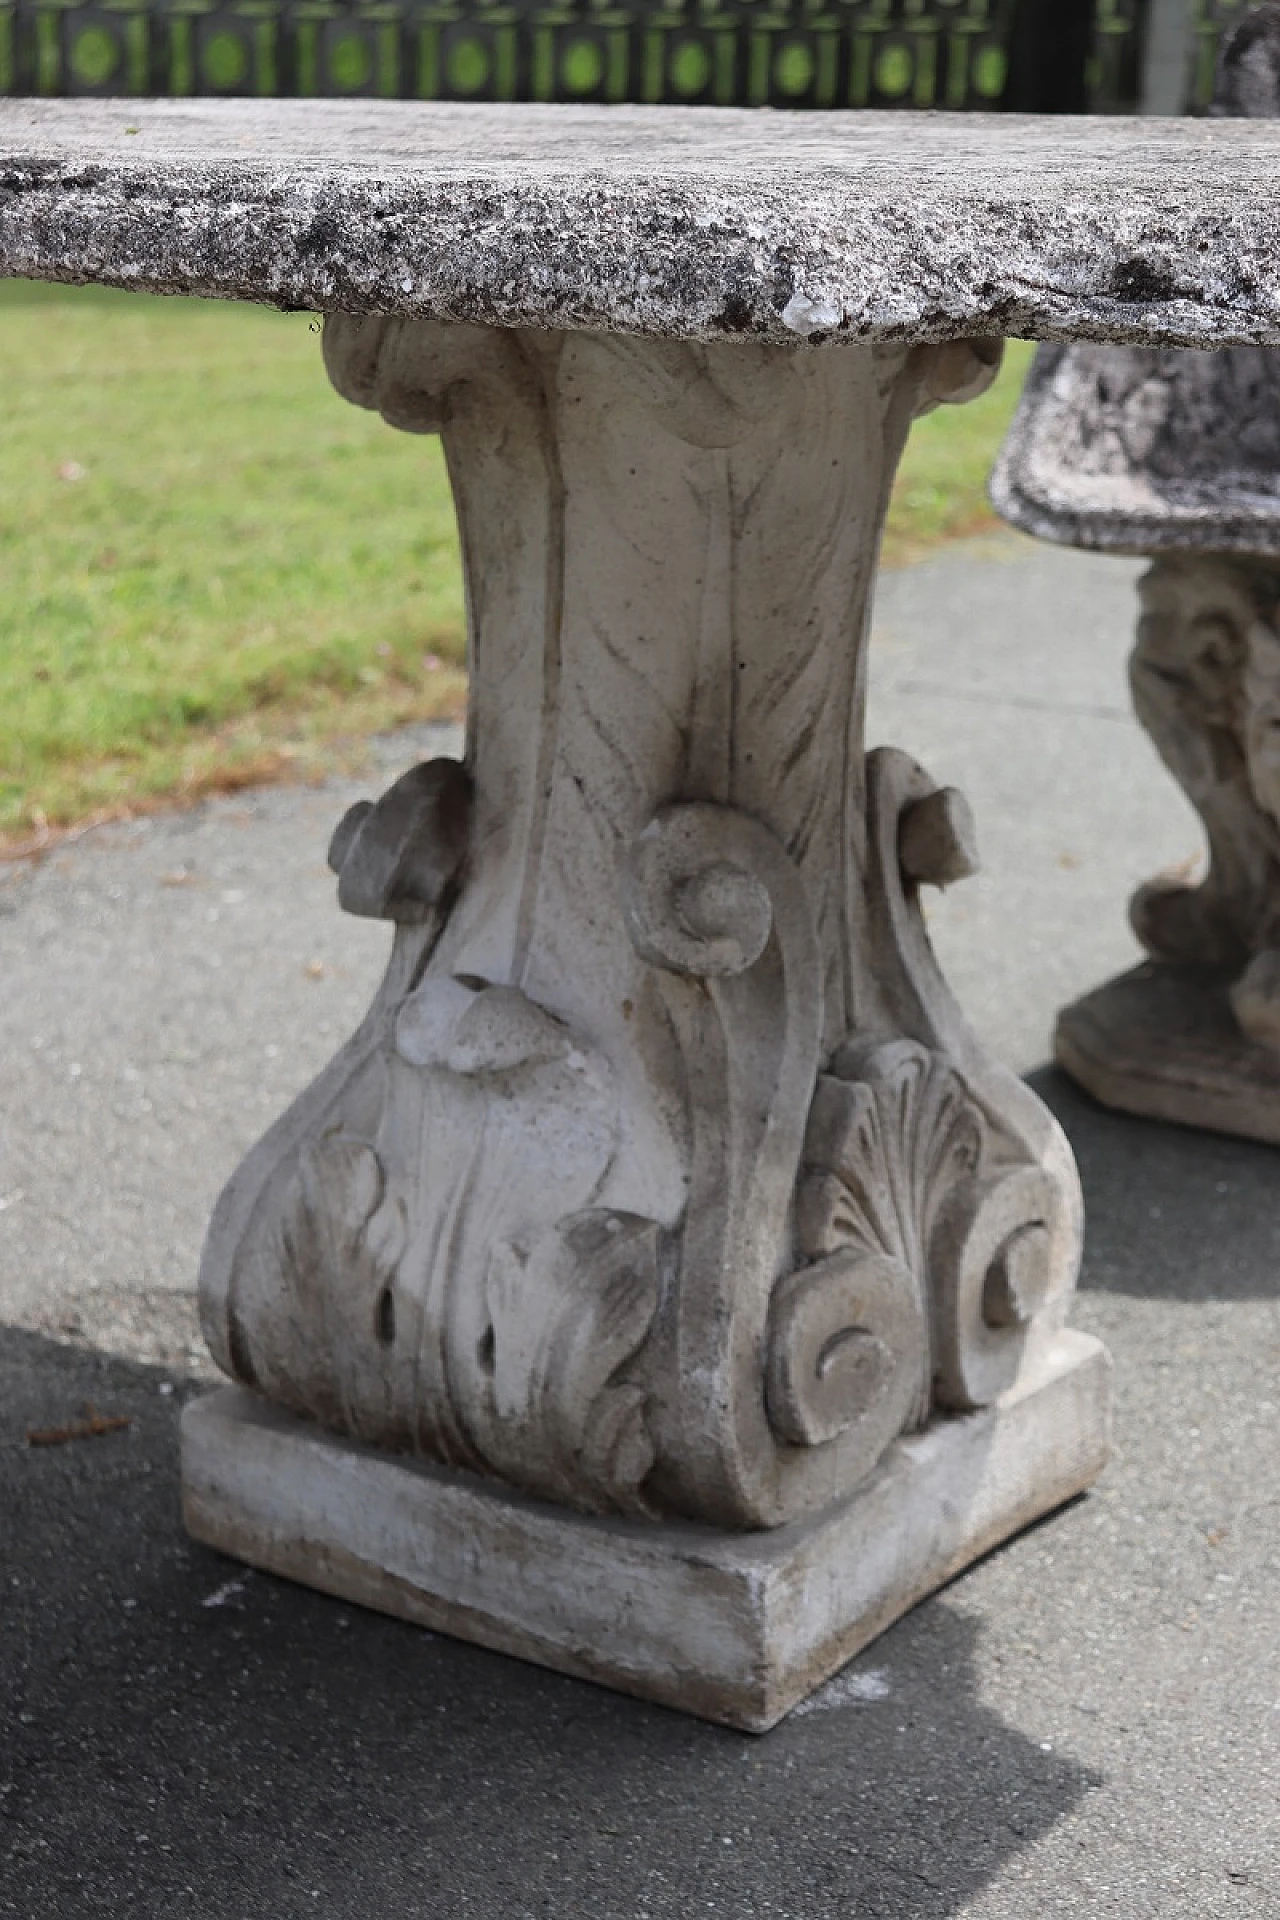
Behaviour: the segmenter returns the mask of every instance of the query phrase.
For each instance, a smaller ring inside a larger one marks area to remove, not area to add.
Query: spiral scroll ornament
[[[923,1424],[934,1404],[958,1411],[986,1405],[1014,1381],[1027,1329],[1047,1298],[1060,1199],[1048,1173],[1021,1158],[1017,1145],[945,1055],[910,1040],[896,1040],[871,1048],[845,1047],[817,1086],[806,1142],[806,1170],[797,1191],[797,1235],[810,1263],[779,1284],[771,1314],[767,1404],[776,1434],[794,1444],[821,1445],[857,1424],[869,1468],[897,1432]]]
[[[770,1317],[767,1400],[771,1423],[778,1438],[797,1446],[819,1447],[858,1427],[861,1469],[852,1468],[854,1479],[863,1477],[918,1410],[918,1388],[925,1343],[915,1275],[890,1255],[849,1247],[790,1274],[776,1289]]]

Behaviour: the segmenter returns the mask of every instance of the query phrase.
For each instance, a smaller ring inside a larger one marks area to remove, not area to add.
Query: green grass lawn
[[[452,511],[438,442],[397,433],[334,396],[323,374],[314,320],[247,307],[0,281],[0,318],[9,373],[0,396],[0,840],[12,847],[50,827],[351,761],[370,731],[459,710],[465,696],[462,592]],[[902,564],[942,541],[992,524],[983,496],[985,476],[1011,411],[1029,350],[1016,347],[996,390],[969,408],[940,410],[917,427],[899,481],[886,545],[889,564]]]

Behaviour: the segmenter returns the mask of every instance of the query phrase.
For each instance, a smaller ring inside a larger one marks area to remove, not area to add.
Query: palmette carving
[[[986,1111],[947,1057],[907,1040],[843,1049],[815,1093],[806,1146],[807,1171],[797,1194],[797,1230],[801,1249],[816,1261],[853,1248],[868,1261],[882,1291],[887,1262],[899,1277],[901,1350],[906,1363],[898,1385],[903,1426],[921,1424],[933,1402],[959,1410],[987,1404],[1014,1380],[1025,1330],[1044,1303],[1051,1273],[1052,1223],[1060,1210],[1052,1183],[993,1113]]]
[[[1032,1095],[985,1059],[936,974],[915,896],[921,883],[951,884],[975,866],[967,809],[902,755],[861,753],[865,619],[880,525],[895,461],[913,413],[981,386],[995,369],[988,346],[790,352],[584,336],[514,335],[373,317],[329,323],[325,352],[339,388],[405,429],[443,432],[461,525],[471,627],[471,710],[466,769],[437,761],[347,814],[330,848],[342,906],[395,926],[389,975],[361,1032],[248,1159],[219,1204],[202,1274],[203,1315],[216,1356],[243,1381],[344,1431],[593,1511],[682,1516],[723,1526],[773,1526],[846,1495],[933,1405],[979,1405],[1013,1377],[1030,1328],[1051,1323],[1073,1272],[1073,1174],[1059,1135]]]

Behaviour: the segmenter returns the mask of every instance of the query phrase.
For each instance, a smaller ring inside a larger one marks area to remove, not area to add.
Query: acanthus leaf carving
[[[660,1302],[662,1233],[655,1222],[605,1209],[591,1209],[558,1221],[529,1253],[509,1243],[494,1249],[486,1290],[490,1321],[482,1346],[490,1381],[491,1417],[488,1457],[508,1478],[549,1498],[602,1511],[647,1512],[642,1486],[655,1462],[655,1445],[647,1417],[648,1395],[642,1383],[622,1377],[647,1338]]]
[[[281,1211],[279,1265],[288,1294],[292,1323],[305,1345],[290,1367],[275,1366],[261,1383],[284,1402],[359,1437],[381,1438],[386,1412],[386,1396],[376,1388],[377,1365],[371,1359],[396,1339],[396,1273],[407,1242],[404,1206],[388,1191],[384,1168],[370,1143],[336,1132],[303,1146]]]

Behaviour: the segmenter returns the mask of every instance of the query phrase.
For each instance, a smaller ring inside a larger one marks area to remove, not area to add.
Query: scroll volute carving
[[[800,875],[772,833],[751,817],[710,803],[688,803],[663,809],[625,852],[620,872],[623,908],[637,953],[653,966],[683,1060],[685,1097],[692,1129],[688,1198],[680,1224],[667,1351],[676,1401],[668,1431],[674,1441],[661,1472],[666,1498],[679,1509],[729,1525],[773,1524],[790,1513],[763,1404],[760,1359],[780,1249],[785,1245],[799,1152],[818,1064],[823,1020],[822,967],[812,912]]]
[[[402,1245],[405,1219],[388,1196],[385,1171],[369,1140],[387,1098],[387,1063],[399,1008],[430,960],[446,921],[469,848],[472,793],[470,777],[459,763],[443,758],[412,769],[377,803],[362,802],[348,811],[333,835],[328,855],[349,911],[389,919],[396,928],[387,969],[369,1013],[335,1058],[256,1145],[221,1194],[213,1213],[201,1264],[199,1295],[203,1331],[216,1360],[229,1374],[300,1410],[335,1419],[334,1408],[355,1406],[342,1371],[360,1343],[339,1366],[334,1358],[345,1345],[332,1311],[322,1310],[323,1274],[342,1293],[348,1256],[380,1295],[395,1262],[387,1248]],[[309,1306],[295,1310],[290,1300],[294,1273],[304,1274]],[[378,1319],[372,1308],[360,1323],[366,1336]],[[356,1294],[364,1297],[364,1282],[351,1278]]]
[[[874,968],[880,999],[866,1002],[867,1031],[841,1044],[820,1074],[821,965],[800,877],[767,830],[728,809],[689,805],[665,809],[630,849],[623,871],[625,909],[638,952],[658,969],[683,1054],[694,1129],[689,1207],[675,1242],[674,1368],[689,1425],[677,1466],[662,1464],[664,1498],[679,1507],[732,1524],[771,1525],[821,1504],[865,1479],[900,1432],[923,1424],[936,1406],[959,1411],[987,1405],[1016,1378],[1027,1339],[1072,1285],[1079,1248],[1079,1193],[1065,1140],[1027,1088],[985,1058],[938,976],[916,898],[921,883],[949,884],[975,869],[972,823],[961,795],[935,786],[907,756],[883,750],[868,763],[873,847],[869,891],[879,903]],[[789,1209],[796,1257],[778,1273]],[[763,1408],[754,1384],[764,1354]]]
[[[406,432],[436,434],[446,430],[456,406],[467,404],[458,394],[460,388],[482,389],[503,382],[521,383],[522,364],[516,335],[499,330],[410,321],[397,316],[332,314],[326,317],[322,340],[326,372],[337,391],[353,404],[378,411],[389,425]]]
[[[1129,673],[1137,715],[1203,820],[1209,855],[1208,871],[1199,885],[1164,875],[1141,887],[1130,904],[1134,929],[1152,957],[1216,974],[1232,982],[1232,1003],[1243,1028],[1263,1044],[1280,1045],[1280,568],[1268,562],[1177,554],[1158,560],[1141,583],[1142,614]]]
[[[1039,1324],[1051,1324],[1074,1283],[1081,1243],[1082,1203],[1074,1163],[1061,1129],[1026,1086],[987,1054],[967,1024],[937,966],[918,899],[922,884],[946,886],[977,870],[977,853],[971,816],[961,794],[936,785],[907,755],[884,747],[868,756],[870,963],[864,1018],[906,1038],[875,1045],[858,1038],[837,1053],[813,1109],[823,1128],[808,1153],[839,1186],[846,1211],[852,1193],[862,1222],[875,1217],[872,1192],[881,1195],[876,1240],[912,1266],[929,1326],[927,1371],[934,1403],[957,1411],[987,1404],[1016,1378],[1025,1344]],[[857,1113],[863,1130],[873,1120],[886,1173],[872,1191],[850,1184],[849,1118],[842,1137],[831,1116]]]
[[[1004,344],[1003,339],[963,339],[914,349],[908,365],[909,375],[919,383],[913,412],[917,418],[943,404],[965,404],[989,390],[998,375],[1003,360]]]
[[[390,920],[400,925],[418,925],[444,909],[463,865],[469,837],[472,787],[463,767],[450,759],[440,759],[411,768],[378,802],[360,801],[347,812],[334,832],[328,852],[329,865],[338,876],[339,905],[352,914]]]
[[[224,1196],[207,1251],[204,1296],[228,1370],[288,1406],[365,1440],[502,1476],[534,1493],[593,1511],[648,1512],[643,1486],[656,1457],[645,1387],[624,1377],[658,1310],[665,1241],[657,1222],[589,1203],[615,1153],[618,1096],[609,1062],[586,1040],[515,987],[460,980],[425,968],[466,860],[469,780],[457,764],[443,760],[411,770],[378,801],[353,807],[335,832],[331,856],[348,907],[396,923],[392,968],[375,1018],[249,1158]]]

